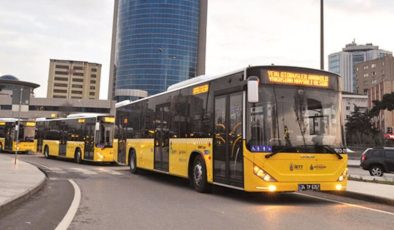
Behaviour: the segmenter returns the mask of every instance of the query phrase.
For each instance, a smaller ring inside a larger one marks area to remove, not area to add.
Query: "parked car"
[[[371,176],[383,176],[384,173],[394,172],[394,148],[392,147],[386,147],[382,148],[369,148],[364,151],[361,156],[360,162],[360,166],[365,170],[369,170]]]

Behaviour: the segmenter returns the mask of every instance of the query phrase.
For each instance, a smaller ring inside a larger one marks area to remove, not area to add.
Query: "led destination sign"
[[[276,83],[292,85],[300,85],[307,86],[322,87],[326,88],[329,87],[329,77],[327,76],[308,73],[298,73],[294,72],[278,71],[272,71],[268,70],[268,79],[270,83]]]

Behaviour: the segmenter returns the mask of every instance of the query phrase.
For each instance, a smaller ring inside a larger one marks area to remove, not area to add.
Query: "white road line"
[[[79,172],[83,174],[90,175],[96,175],[97,173],[86,169],[80,168],[68,168],[71,170]]]
[[[102,172],[114,175],[122,175],[122,174],[113,170],[102,168],[96,168],[96,170]]]
[[[51,168],[43,164],[36,162],[25,161],[30,163],[31,163],[31,164],[40,166],[48,170],[51,170]]]
[[[364,206],[352,204],[344,202],[334,200],[326,198],[323,198],[306,194],[296,192],[296,194],[304,196],[309,197],[326,201],[341,204],[346,205],[352,207],[363,209],[376,212],[385,214],[394,216],[394,213],[381,210],[377,209],[369,208]]]
[[[71,183],[74,189],[74,197],[72,202],[66,214],[58,225],[55,230],[65,230],[68,228],[72,221],[78,209],[80,203],[81,197],[81,191],[77,184],[71,179],[67,180]]]

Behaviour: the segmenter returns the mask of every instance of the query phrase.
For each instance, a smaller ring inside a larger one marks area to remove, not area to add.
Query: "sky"
[[[113,13],[113,0],[0,0],[0,75],[11,74],[22,80],[36,83],[41,86],[35,90],[36,97],[46,97],[49,66],[49,59],[65,59],[89,61],[102,64],[100,99],[107,99]],[[251,65],[287,65],[320,68],[320,0],[208,0],[207,50],[206,55],[206,75],[212,75],[230,72]],[[340,51],[347,44],[355,40],[358,44],[372,43],[385,50],[394,51],[394,31],[391,26],[394,21],[394,0],[325,0],[325,68],[328,69],[327,62],[328,54]]]

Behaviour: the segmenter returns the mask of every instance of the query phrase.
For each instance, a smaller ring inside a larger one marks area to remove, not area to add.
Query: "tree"
[[[375,128],[372,121],[373,117],[369,111],[361,112],[359,107],[355,106],[355,108],[351,115],[348,119],[348,121],[345,126],[346,128],[346,138],[348,144],[356,144],[360,145],[365,144],[374,144],[376,145],[380,143],[379,135],[380,131]]]
[[[373,101],[374,106],[371,110],[370,112],[372,116],[378,116],[380,111],[382,110],[386,110],[390,111],[394,110],[394,92],[393,92],[389,94],[384,94],[381,101]]]

